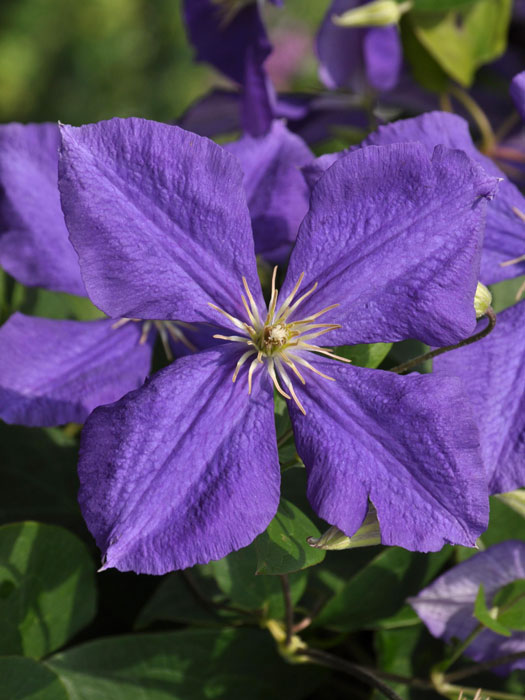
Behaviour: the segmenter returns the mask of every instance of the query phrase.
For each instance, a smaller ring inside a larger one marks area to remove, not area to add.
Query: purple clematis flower
[[[454,638],[465,640],[479,624],[474,615],[474,605],[481,583],[489,602],[496,592],[508,584],[520,579],[525,579],[525,542],[509,540],[493,546],[477,554],[446,572],[429,586],[421,591],[418,596],[408,601],[425,624],[433,636],[441,638],[448,642]],[[525,651],[525,632],[513,632],[510,637],[501,636],[490,630],[484,629],[466,649],[465,654],[477,662],[489,661],[510,654]],[[525,657],[494,669],[503,674],[507,674],[513,670],[525,668]]]
[[[264,69],[264,63],[272,49],[260,15],[259,3],[255,0],[184,0],[184,16],[189,36],[197,51],[197,60],[209,62],[231,79],[243,87],[244,93],[242,113],[243,130],[254,136],[260,136],[266,133],[270,127],[273,116],[273,89]],[[283,4],[277,0],[269,0],[275,4]]]
[[[419,143],[361,149],[340,160],[322,176],[312,194],[309,211],[301,225],[282,288],[278,293],[274,273],[270,303],[266,307],[257,275],[250,216],[236,158],[209,140],[174,127],[138,119],[117,120],[76,128],[63,126],[59,182],[65,218],[91,299],[112,316],[177,319],[227,324],[222,346],[182,358],[116,403],[94,410],[83,430],[79,471],[81,486],[79,497],[84,517],[104,556],[105,567],[158,574],[219,558],[250,543],[269,523],[278,507],[280,474],[275,435],[273,389],[288,398],[297,447],[308,471],[308,496],[317,513],[350,536],[361,526],[371,500],[377,510],[384,543],[425,551],[440,549],[445,541],[472,545],[487,523],[487,493],[475,427],[457,380],[416,374],[405,376],[344,365],[324,343],[335,345],[416,338],[435,345],[458,340],[472,331],[476,323],[473,309],[486,199],[494,194],[497,183],[463,153],[438,147],[430,158]]]
[[[176,324],[148,320],[144,323],[105,319],[88,322],[35,318],[16,313],[0,329],[0,418],[7,422],[32,426],[55,425],[71,422],[82,422],[96,406],[114,401],[141,384],[149,373],[153,343],[157,332],[161,335],[168,356],[183,354],[214,343],[209,330],[181,328]],[[70,243],[61,208],[57,184],[59,133],[56,124],[0,125],[0,263],[11,274],[26,285],[38,285],[54,291],[63,291],[85,296],[85,288],[81,278],[77,255]]]
[[[439,375],[458,376],[463,380],[474,410],[474,415],[480,431],[481,448],[491,493],[501,493],[525,486],[525,411],[523,406],[525,381],[525,300],[499,314],[495,329],[481,341],[438,357],[434,361],[434,372]]]
[[[402,65],[402,48],[397,25],[366,28],[341,27],[334,24],[332,18],[354,8],[367,4],[367,0],[333,0],[324,18],[318,33],[316,44],[320,65],[320,78],[327,87],[332,88],[349,87],[356,92],[364,92],[371,87],[380,91],[391,90],[397,85]]]
[[[463,150],[468,156],[482,165],[486,172],[501,179],[497,197],[491,202],[487,210],[487,215],[484,246],[481,267],[481,280],[487,285],[506,279],[515,277],[525,272],[525,260],[519,260],[525,249],[525,198],[518,189],[492,161],[477,150],[471,139],[467,123],[460,117],[444,112],[432,112],[410,119],[402,120],[380,127],[363,141],[362,146],[382,145],[406,142],[420,142],[430,155],[438,144]],[[313,165],[305,167],[305,175],[311,186],[335,160],[344,156],[344,152],[321,156]]]

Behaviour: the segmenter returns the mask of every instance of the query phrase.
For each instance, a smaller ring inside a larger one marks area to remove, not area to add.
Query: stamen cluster
[[[278,293],[276,286],[277,266],[273,269],[271,298],[266,318],[262,320],[252,294],[244,277],[242,279],[246,295],[240,295],[250,323],[243,321],[212,304],[209,305],[222,314],[241,331],[243,335],[214,335],[215,338],[247,344],[248,348],[238,360],[232,379],[235,383],[242,366],[251,358],[248,374],[248,392],[251,393],[253,373],[264,364],[277,391],[288,400],[293,399],[300,410],[306,413],[295,392],[289,372],[293,372],[304,386],[306,382],[297,365],[306,368],[328,380],[335,381],[333,377],[328,376],[315,368],[307,358],[313,351],[346,362],[350,361],[334,354],[332,350],[313,344],[310,341],[332,330],[340,328],[339,324],[318,323],[317,319],[340,304],[333,304],[303,319],[291,321],[291,317],[303,301],[313,293],[317,287],[317,282],[299,298],[295,299],[304,277],[304,271],[290,294],[277,309]],[[283,390],[276,373],[287,390]]]

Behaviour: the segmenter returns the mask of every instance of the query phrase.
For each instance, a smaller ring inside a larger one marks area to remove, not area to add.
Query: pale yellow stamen
[[[119,329],[130,322],[137,323],[142,323],[141,335],[139,339],[139,344],[144,345],[147,341],[152,327],[155,327],[159,334],[166,357],[170,363],[174,359],[170,344],[168,335],[172,337],[176,342],[180,342],[186,346],[192,353],[197,351],[196,346],[187,339],[185,335],[178,326],[181,326],[190,329],[195,328],[191,324],[177,321],[178,322],[154,320],[145,320],[130,318],[120,318],[112,326],[113,330]]]
[[[304,357],[302,353],[319,353],[335,360],[351,362],[345,358],[337,356],[331,349],[320,347],[309,342],[342,326],[338,324],[316,322],[320,317],[339,306],[335,304],[326,307],[299,320],[290,320],[302,303],[317,290],[317,282],[306,292],[296,299],[297,294],[305,275],[301,274],[292,291],[278,309],[279,292],[276,286],[277,269],[275,266],[272,276],[270,301],[267,314],[263,323],[256,303],[245,277],[242,278],[244,293],[240,295],[249,323],[235,317],[210,303],[210,307],[218,311],[224,316],[237,328],[241,330],[242,335],[214,335],[218,339],[243,343],[250,347],[239,358],[232,378],[235,383],[241,369],[249,359],[253,357],[248,369],[248,392],[251,393],[254,373],[261,364],[265,365],[276,390],[284,397],[295,402],[300,411],[305,412],[304,408],[296,394],[289,371],[305,386],[306,380],[299,368],[303,367],[319,376],[331,381],[336,379],[320,371]]]

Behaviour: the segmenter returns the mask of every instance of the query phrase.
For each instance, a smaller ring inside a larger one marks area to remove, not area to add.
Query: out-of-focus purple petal
[[[450,641],[454,638],[465,640],[479,624],[473,613],[475,601],[480,585],[484,585],[484,591],[489,604],[495,593],[504,586],[516,580],[525,578],[525,542],[509,540],[495,545],[477,554],[446,572],[409,602],[427,627],[432,635]],[[514,632],[511,637],[504,637],[485,629],[466,650],[466,655],[478,662],[488,661],[508,654],[525,651],[525,632]],[[498,667],[498,671],[506,673],[519,668],[525,668],[525,659],[519,659],[503,667]]]
[[[525,121],[525,70],[514,77],[511,82],[510,91],[511,96],[520,115]]]
[[[32,124],[25,125],[13,123],[0,126],[0,264],[14,277],[27,286],[40,286],[53,290],[85,295],[85,290],[81,279],[77,255],[70,243],[61,208],[58,187],[58,149],[59,141],[58,126],[52,123]]]
[[[385,91],[393,89],[398,81],[402,64],[402,48],[397,25],[371,28],[366,31],[363,42],[366,72],[369,83],[378,90]]]
[[[480,431],[481,447],[491,493],[501,493],[525,486],[525,300],[498,314],[496,327],[487,337],[476,343],[435,358],[434,373],[459,376],[464,382],[466,392],[473,406],[475,419]]]
[[[83,431],[79,469],[81,485],[79,500],[87,523],[105,557],[105,566],[145,573],[159,574],[220,558],[250,543],[270,522],[278,507],[280,477],[274,425],[272,384],[264,371],[255,374],[252,395],[248,395],[245,369],[241,371],[236,383],[231,382],[237,356],[228,345],[180,359],[157,374],[140,389],[129,394],[115,404],[97,409],[90,417]]]
[[[369,135],[362,145],[381,145],[411,141],[417,141],[423,144],[429,153],[439,144],[464,150],[470,158],[477,161],[489,174],[503,179],[499,184],[498,193],[487,209],[487,216],[481,270],[481,278],[487,285],[525,273],[525,261],[519,264],[501,267],[501,263],[522,255],[525,251],[525,224],[515,212],[514,207],[525,214],[525,199],[518,189],[490,159],[479,152],[475,147],[470,136],[467,123],[458,116],[442,112],[433,112],[411,119],[403,120],[381,127],[375,132]]]
[[[274,114],[275,100],[274,89],[269,80],[262,65],[258,60],[253,49],[249,49],[246,56],[245,79],[242,101],[241,121],[243,132],[254,137],[262,137],[270,130]]]
[[[59,182],[64,212],[71,239],[79,255],[83,277],[91,299],[111,317],[217,322],[217,314],[207,304],[213,303],[236,316],[244,312],[240,298],[244,275],[260,307],[264,308],[256,268],[250,218],[242,183],[242,172],[234,157],[209,140],[176,127],[140,119],[114,119],[79,128],[63,127]]]
[[[361,4],[360,0],[333,0],[324,18],[319,30],[316,41],[316,48],[320,63],[319,73],[321,81],[329,88],[350,87],[359,93],[364,86],[364,75],[363,42],[367,30],[361,29],[346,28],[335,25],[332,20],[333,15],[339,15]]]
[[[5,422],[33,426],[59,425],[69,422],[83,422],[96,406],[114,401],[143,383],[150,370],[151,342],[140,344],[141,324],[130,322],[119,328],[113,328],[114,322],[110,320],[83,322],[30,317],[15,313],[0,329],[0,416]]]
[[[308,209],[309,190],[299,169],[314,159],[313,155],[301,139],[289,131],[283,123],[276,121],[267,136],[261,139],[256,139],[246,136],[236,142],[230,143],[226,147],[240,162],[244,175],[244,184],[247,195],[255,241],[255,252],[269,261],[281,264],[287,259],[300,224]]]
[[[228,9],[211,0],[184,0],[184,16],[189,36],[197,52],[196,60],[209,62],[230,78],[240,84],[245,84],[245,70],[247,62],[255,60],[261,66],[271,51],[271,46],[261,19],[259,9],[256,2],[247,4],[236,12],[232,10],[232,17],[227,16]]]
[[[306,412],[304,417],[292,403],[291,414],[297,449],[308,470],[308,497],[317,514],[350,536],[359,528],[366,514],[369,499],[377,509],[383,543],[420,551],[437,551],[447,542],[473,546],[477,537],[486,527],[488,519],[488,495],[479,448],[479,437],[459,380],[416,374],[400,376],[387,372],[351,367],[332,360],[316,358],[315,367],[336,380],[332,382],[309,374],[305,386],[296,390]]]
[[[304,318],[333,303],[340,306],[323,316],[323,321],[341,324],[341,328],[326,335],[327,344],[351,344],[416,338],[435,346],[456,342],[470,334],[475,328],[473,301],[478,278],[486,199],[493,195],[498,182],[462,152],[438,146],[430,160],[422,144],[407,143],[390,146],[359,149],[338,160],[320,179],[312,192],[310,210],[301,225],[282,292],[284,298],[304,271],[304,290],[317,281],[319,287],[298,309],[296,318]]]

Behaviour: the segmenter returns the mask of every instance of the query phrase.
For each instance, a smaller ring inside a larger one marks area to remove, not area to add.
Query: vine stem
[[[285,625],[286,631],[285,646],[289,646],[291,642],[293,631],[293,606],[291,598],[288,575],[285,574],[280,576],[283,594],[285,609]]]
[[[456,344],[442,347],[428,352],[393,368],[390,371],[400,374],[409,370],[425,361],[450,351],[472,344],[481,340],[489,334],[494,328],[496,324],[496,315],[492,307],[489,307],[484,315],[488,318],[488,325],[482,330]]]
[[[439,688],[435,688],[442,695],[450,698],[454,695],[456,698],[458,693],[466,694],[479,697],[479,688],[466,687],[457,685],[445,684]],[[523,695],[519,695],[493,690],[488,690],[482,689],[482,693],[481,697],[485,700],[512,700],[523,700]]]
[[[453,682],[470,676],[482,671],[491,669],[497,666],[507,664],[519,659],[525,658],[525,652],[517,652],[495,658],[489,661],[475,664],[468,667],[445,675],[443,680],[446,682]]]
[[[398,694],[394,692],[391,688],[380,680],[374,673],[367,669],[342,659],[326,652],[317,649],[307,648],[300,651],[301,656],[306,656],[314,663],[339,671],[351,676],[376,689],[385,697],[389,700],[402,700]]]
[[[490,122],[485,113],[473,98],[463,89],[457,85],[451,84],[449,88],[450,94],[458,100],[472,117],[476,124],[482,136],[482,150],[485,152],[491,151],[494,147],[496,143],[496,138]]]

